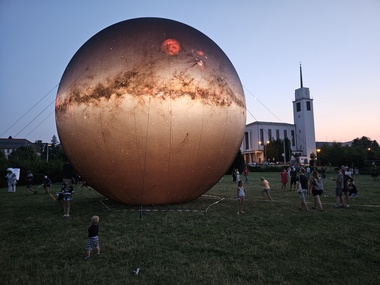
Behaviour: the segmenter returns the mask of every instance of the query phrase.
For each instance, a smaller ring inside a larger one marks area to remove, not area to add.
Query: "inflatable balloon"
[[[202,195],[217,183],[231,165],[241,144],[246,121],[245,99],[242,86],[236,71],[227,56],[211,39],[192,27],[172,20],[157,18],[137,18],[118,23],[104,29],[92,37],[78,50],[69,63],[62,77],[57,94],[55,111],[58,134],[65,153],[76,170],[88,184],[101,194],[113,200],[135,205],[172,204],[190,201]]]

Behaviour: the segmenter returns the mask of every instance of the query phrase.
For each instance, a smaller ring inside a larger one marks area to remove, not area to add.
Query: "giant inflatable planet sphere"
[[[76,170],[96,191],[113,200],[134,205],[172,204],[190,201],[202,195],[217,183],[231,165],[240,147],[246,122],[245,97],[239,77],[228,57],[212,40],[199,31],[183,23],[161,18],[138,18],[117,23],[102,30],[87,41],[75,54],[64,71],[56,97],[56,125],[63,150]]]

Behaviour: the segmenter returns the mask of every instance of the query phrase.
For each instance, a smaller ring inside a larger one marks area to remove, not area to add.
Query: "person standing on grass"
[[[281,189],[284,190],[286,189],[286,187],[288,180],[288,174],[286,170],[286,168],[284,168],[280,174],[281,176],[281,181],[282,185]]]
[[[64,209],[64,217],[66,218],[70,217],[71,202],[72,198],[72,194],[74,193],[73,186],[69,186],[68,182],[63,182],[62,187],[61,185],[61,190],[60,194],[62,195],[62,199],[64,203],[63,205]]]
[[[45,175],[43,178],[42,182],[43,188],[46,194],[49,194],[49,188],[51,185],[51,180]]]
[[[241,214],[244,213],[243,208],[243,203],[245,199],[246,191],[245,187],[244,186],[242,181],[239,181],[238,183],[237,192],[237,196],[239,204],[239,212],[238,210],[237,214]]]
[[[336,203],[334,207],[337,208],[341,207],[340,206],[344,207],[345,206],[344,203],[343,196],[342,198],[343,190],[344,178],[340,168],[336,167],[338,168],[333,169],[336,171],[337,175],[335,179],[333,178],[330,179],[334,181],[335,181],[336,185],[335,191],[336,193]]]
[[[27,172],[27,175],[25,179],[27,185],[26,186],[26,193],[28,196],[30,192],[36,194],[37,192],[37,191],[32,189],[32,185],[33,179],[34,178],[32,173],[29,169]]]
[[[99,231],[99,217],[97,216],[93,216],[91,220],[91,223],[88,229],[88,237],[85,248],[86,252],[85,260],[87,260],[90,258],[92,249],[96,248],[98,257],[100,254],[100,245],[98,233]]]
[[[235,168],[232,172],[233,182],[236,182],[236,170]]]
[[[343,187],[342,191],[346,200],[346,207],[349,207],[349,196],[348,181],[353,178],[351,178],[349,175],[348,176],[345,169],[342,169],[343,181]]]
[[[239,184],[240,178],[240,173],[238,169],[236,169],[236,180]]]
[[[8,191],[9,193],[14,192],[16,192],[16,187],[17,179],[16,174],[15,174],[13,169],[12,168],[8,168],[7,171],[7,175],[4,177],[7,179],[8,187]]]
[[[267,197],[268,197],[271,202],[272,200],[272,198],[270,194],[270,186],[268,181],[263,177],[261,177],[260,179],[261,181],[262,193],[264,196],[264,192],[265,193]]]
[[[312,194],[314,197],[314,206],[311,208],[316,210],[317,204],[321,212],[322,210],[323,212],[323,207],[320,198],[323,192],[323,183],[322,179],[319,175],[317,171],[313,171],[312,176],[310,180],[312,185]]]
[[[306,177],[305,170],[304,168],[301,168],[300,173],[299,180],[299,184],[297,187],[298,190],[297,191],[301,200],[301,202],[299,210],[302,210],[303,206],[306,210],[307,211],[309,211],[306,200],[306,194],[308,190],[308,178]]]
[[[373,179],[373,181],[379,180],[378,178],[378,174],[377,167],[375,163],[376,162],[373,162],[370,170],[370,174]]]
[[[290,186],[289,191],[292,191],[292,187],[294,191],[296,190],[297,174],[296,168],[293,166],[290,171]]]
[[[246,166],[243,171],[245,178],[245,182],[248,182],[248,175],[249,171],[247,166]]]

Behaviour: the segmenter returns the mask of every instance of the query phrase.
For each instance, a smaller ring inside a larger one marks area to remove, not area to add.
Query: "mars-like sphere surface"
[[[72,165],[88,184],[101,194],[116,201],[135,205],[172,204],[190,201],[202,195],[218,182],[231,165],[241,144],[246,121],[245,99],[242,86],[236,71],[227,56],[213,41],[199,31],[185,24],[171,20],[158,18],[138,18],[121,22],[108,27],[93,36],[78,50],[69,63],[61,79],[56,99],[56,124],[61,144]]]

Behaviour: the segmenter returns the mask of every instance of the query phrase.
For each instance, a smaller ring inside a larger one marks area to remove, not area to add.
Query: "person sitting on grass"
[[[85,260],[87,260],[90,258],[92,249],[96,248],[98,257],[100,254],[100,246],[98,233],[99,229],[99,217],[97,216],[93,216],[91,220],[91,223],[88,229],[88,237],[85,249],[86,253]]]
[[[272,198],[270,194],[270,186],[268,181],[263,177],[260,178],[262,185],[261,183],[262,191],[263,196],[264,194],[265,193],[267,197],[268,197],[271,202],[272,200]]]
[[[349,193],[349,198],[351,199],[358,198],[358,191],[353,179],[349,179],[348,182],[347,187],[348,185]]]

